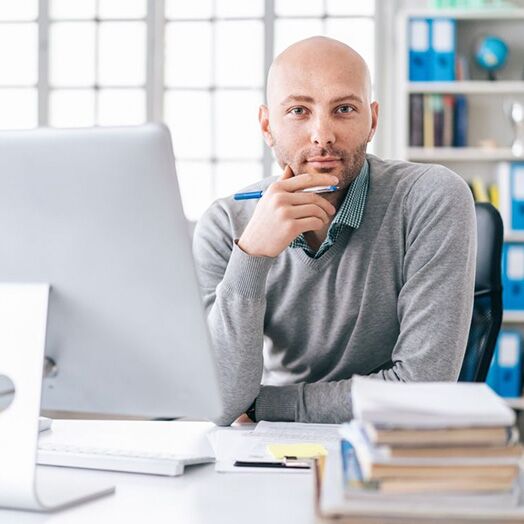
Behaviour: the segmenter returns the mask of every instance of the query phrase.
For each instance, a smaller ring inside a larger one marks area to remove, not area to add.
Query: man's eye
[[[298,116],[301,116],[305,114],[305,109],[301,107],[296,107],[291,109],[291,113]]]
[[[349,113],[353,112],[353,108],[351,106],[347,105],[344,105],[337,108],[337,112],[345,114],[349,114]]]

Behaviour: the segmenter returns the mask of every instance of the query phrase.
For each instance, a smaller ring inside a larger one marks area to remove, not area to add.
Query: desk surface
[[[125,522],[125,524],[142,523],[159,523],[207,524],[218,523],[231,524],[246,522],[253,524],[287,524],[298,522],[306,524],[314,522],[313,495],[313,481],[310,473],[294,474],[279,472],[258,474],[254,473],[216,473],[212,464],[187,467],[184,475],[177,477],[167,477],[73,469],[65,470],[73,482],[77,479],[94,479],[116,485],[116,494],[60,512],[49,514],[40,514],[20,511],[0,510],[0,523],[5,524],[47,523],[54,524],[97,524]],[[57,429],[68,423],[62,420]]]

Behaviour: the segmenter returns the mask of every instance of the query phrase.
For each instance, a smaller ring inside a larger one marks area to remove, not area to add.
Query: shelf
[[[524,242],[524,232],[509,232],[504,235],[504,241],[507,242]]]
[[[405,10],[403,14],[408,18],[414,17],[431,18],[437,18],[441,17],[448,18],[453,18],[459,20],[505,20],[524,19],[524,9],[509,7],[507,8],[495,8],[473,9],[414,9]]]
[[[517,157],[512,153],[510,148],[495,148],[463,147],[451,148],[445,147],[437,148],[407,148],[407,159],[411,161],[478,161],[494,162],[499,161],[523,160],[523,157]]]
[[[481,81],[470,80],[466,81],[440,82],[411,82],[407,84],[407,91],[410,93],[437,93],[442,94],[453,93],[470,94],[483,94],[487,95],[492,94],[524,94],[524,81]]]
[[[524,323],[524,311],[520,311],[516,310],[518,311],[504,311],[503,314],[503,323]]]

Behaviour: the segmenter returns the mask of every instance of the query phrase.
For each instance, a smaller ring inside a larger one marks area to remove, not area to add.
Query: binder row
[[[456,79],[455,69],[456,53],[456,20],[448,18],[412,18],[409,22],[409,80],[414,82],[419,81],[452,81]]]
[[[424,147],[428,148],[439,147],[467,147],[468,121],[468,101],[465,95],[435,94],[411,94],[409,105],[409,141],[410,147]]]

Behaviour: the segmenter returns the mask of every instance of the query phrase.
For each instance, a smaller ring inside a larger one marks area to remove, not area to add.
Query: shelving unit
[[[479,177],[488,185],[496,182],[497,163],[505,161],[524,161],[524,157],[515,157],[510,148],[513,137],[511,123],[505,111],[505,102],[516,99],[524,104],[524,9],[520,8],[474,10],[454,9],[450,10],[416,9],[404,11],[398,14],[396,37],[396,65],[397,77],[393,87],[396,107],[393,129],[395,156],[411,161],[443,164],[470,181],[473,177]],[[457,40],[456,53],[468,58],[470,79],[450,82],[409,82],[409,45],[408,38],[409,22],[410,18],[450,18],[456,20]],[[466,95],[468,102],[468,147],[409,147],[409,122],[410,96],[414,94],[439,94]],[[488,81],[485,73],[473,63],[472,50],[477,39],[486,34],[496,34],[508,43],[509,55],[506,67],[499,72],[496,81]],[[508,329],[518,329],[524,334],[524,312],[505,311],[503,318],[504,327]],[[524,242],[524,233],[505,234],[505,241]],[[493,143],[493,147],[481,147],[487,143]],[[524,399],[518,400],[524,407]]]

